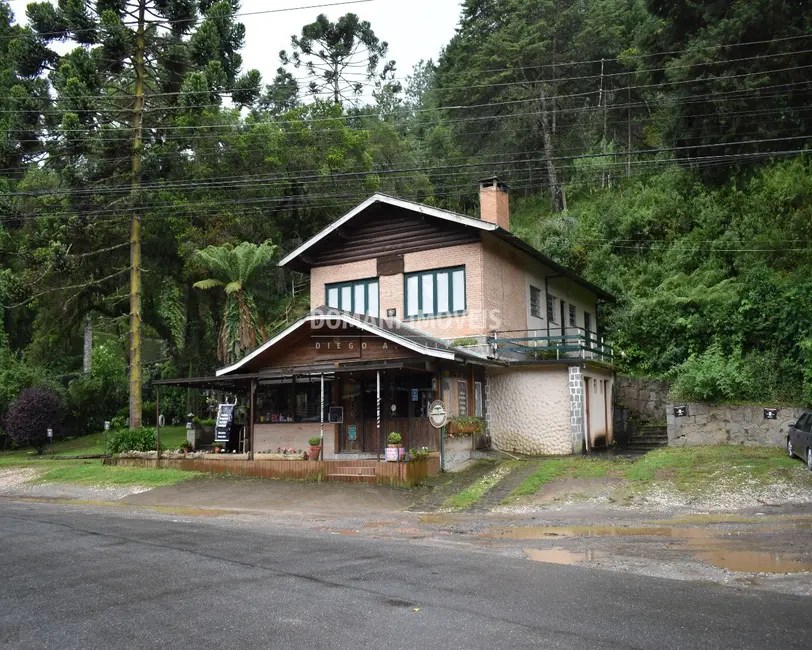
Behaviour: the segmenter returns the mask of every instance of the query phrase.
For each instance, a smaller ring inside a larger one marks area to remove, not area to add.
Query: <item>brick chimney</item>
[[[496,177],[490,177],[479,182],[480,207],[481,219],[495,224],[509,231],[510,229],[510,215],[508,189],[507,184],[501,181]]]

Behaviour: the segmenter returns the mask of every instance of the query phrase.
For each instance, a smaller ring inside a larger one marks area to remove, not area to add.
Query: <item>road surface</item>
[[[592,650],[607,648],[812,648],[812,600],[804,597],[541,563],[484,552],[449,541],[395,541],[264,524],[257,518],[207,517],[0,500],[0,648],[160,648],[164,649],[245,648],[421,648],[582,648]]]

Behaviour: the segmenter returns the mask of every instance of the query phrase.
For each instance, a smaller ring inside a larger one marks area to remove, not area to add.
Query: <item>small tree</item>
[[[61,422],[62,408],[61,400],[56,393],[40,388],[29,388],[22,391],[18,397],[11,405],[4,419],[6,430],[10,438],[19,446],[33,446],[41,455],[48,440],[47,429],[53,429],[57,434]]]

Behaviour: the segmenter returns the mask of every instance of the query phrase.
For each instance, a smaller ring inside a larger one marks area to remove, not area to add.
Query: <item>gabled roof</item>
[[[448,345],[444,340],[430,336],[425,333],[406,326],[396,319],[390,318],[384,319],[356,314],[333,308],[322,306],[312,311],[292,324],[284,330],[258,347],[239,361],[216,371],[216,376],[220,377],[237,371],[247,363],[292,334],[308,323],[328,321],[344,323],[375,335],[415,352],[420,355],[446,360],[471,361],[482,363],[499,363],[482,355]]]
[[[615,296],[582,278],[577,273],[558,263],[523,240],[496,224],[438,208],[382,194],[376,193],[344,215],[323,229],[281,260],[277,265],[286,266],[342,226],[375,204],[380,203],[404,209],[423,215],[469,227],[496,237],[527,254],[577,284],[596,294],[599,298],[609,302],[615,302]]]

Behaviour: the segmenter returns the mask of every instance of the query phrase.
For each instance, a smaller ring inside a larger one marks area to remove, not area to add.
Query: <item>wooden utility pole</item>
[[[141,217],[139,208],[140,198],[138,191],[141,183],[142,134],[144,101],[145,60],[145,10],[146,0],[139,0],[134,62],[135,82],[133,120],[133,133],[132,186],[136,204],[131,221],[130,246],[130,328],[129,381],[129,425],[134,428],[141,426],[142,416],[142,367],[141,350],[142,338],[141,295],[142,291],[141,272]]]

